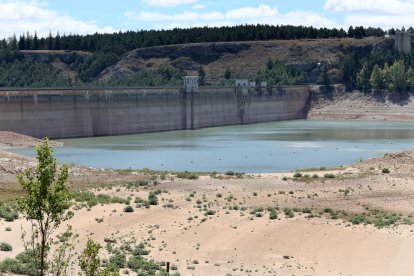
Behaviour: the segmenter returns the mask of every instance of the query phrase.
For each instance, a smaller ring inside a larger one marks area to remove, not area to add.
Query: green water
[[[60,161],[95,167],[127,169],[128,168],[138,169],[147,168],[159,170],[192,171],[214,171],[223,172],[229,170],[244,172],[273,172],[290,171],[300,168],[325,166],[329,167],[350,164],[360,160],[379,156],[385,153],[414,148],[414,122],[395,122],[323,121],[298,120],[248,125],[211,128],[192,131],[179,131],[133,135],[90,138],[69,139],[63,140],[67,146],[55,149],[55,156]],[[15,151],[28,155],[34,155],[34,151],[30,149],[24,149]]]

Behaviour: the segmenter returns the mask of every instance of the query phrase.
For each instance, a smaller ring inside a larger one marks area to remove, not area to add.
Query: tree
[[[378,64],[375,64],[371,74],[369,82],[372,88],[376,90],[381,89],[383,86],[382,78],[381,74],[381,70]]]
[[[382,88],[389,89],[389,88],[391,81],[390,72],[390,68],[388,64],[389,63],[385,63],[383,69],[381,70],[381,74],[382,84],[383,82]]]
[[[404,62],[401,60],[399,60],[394,62],[394,63],[390,68],[390,75],[391,79],[390,90],[396,91],[401,93],[406,91],[407,83],[406,73],[405,68]]]
[[[224,75],[224,78],[228,80],[229,79],[231,78],[231,72],[229,68],[226,68]]]
[[[204,79],[206,74],[202,66],[199,66],[198,71],[199,81],[200,85],[203,85],[204,83]]]
[[[362,67],[360,71],[358,72],[357,77],[357,83],[358,87],[364,91],[369,88],[369,82],[370,76],[369,72],[368,63],[366,62],[364,62]]]
[[[414,71],[412,67],[410,66],[407,70],[406,74],[407,80],[407,84],[408,90],[412,91],[413,89],[414,91]]]
[[[73,212],[66,212],[69,206],[70,195],[66,184],[68,177],[68,169],[67,165],[60,166],[59,174],[56,174],[58,166],[56,160],[53,156],[53,151],[47,138],[45,138],[42,144],[36,146],[38,164],[35,170],[29,169],[17,176],[17,179],[26,193],[25,197],[20,198],[18,202],[24,217],[32,222],[32,236],[31,236],[33,251],[36,252],[36,265],[40,276],[46,275],[47,265],[47,256],[51,239],[51,235],[61,222],[66,220],[73,216]]]
[[[321,83],[326,86],[329,86],[330,85],[330,81],[328,71],[327,64],[328,63],[324,62],[322,74],[321,79]]]
[[[82,253],[79,257],[79,265],[85,276],[119,276],[119,272],[118,272],[113,269],[107,267],[103,269],[100,268],[100,264],[99,251],[101,249],[101,245],[97,243],[92,240],[88,239],[86,247]]]

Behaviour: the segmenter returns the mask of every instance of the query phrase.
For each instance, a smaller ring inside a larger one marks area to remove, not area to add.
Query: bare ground
[[[388,94],[375,92],[369,93],[364,93],[356,91],[352,93],[345,93],[342,91],[341,93],[330,95],[332,96],[318,96],[313,102],[307,118],[309,119],[324,120],[365,120],[398,121],[409,121],[414,120],[414,103],[412,94],[401,96],[396,93]]]

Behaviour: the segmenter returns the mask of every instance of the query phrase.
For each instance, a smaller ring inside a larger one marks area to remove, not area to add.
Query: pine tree
[[[412,67],[410,66],[407,70],[406,74],[407,80],[407,86],[408,90],[413,91],[414,89],[414,71]]]
[[[362,91],[366,91],[369,87],[369,80],[370,75],[369,72],[368,63],[366,62],[364,62],[362,67],[360,71],[358,72],[357,77],[357,85]]]
[[[407,85],[407,81],[405,67],[404,62],[401,60],[397,60],[390,68],[390,73],[391,81],[390,90],[396,91],[401,93],[406,92]]]
[[[378,90],[382,88],[383,87],[383,83],[381,74],[381,70],[378,64],[375,64],[373,69],[371,75],[369,82],[372,88],[376,90]]]

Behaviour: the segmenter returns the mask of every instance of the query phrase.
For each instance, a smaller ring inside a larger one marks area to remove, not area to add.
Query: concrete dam
[[[11,131],[36,137],[62,138],[96,136],[129,134],[177,130],[186,130],[210,127],[306,118],[306,107],[309,96],[309,90],[307,86],[288,86],[284,87],[251,88],[243,90],[232,87],[200,87],[194,91],[185,91],[179,88],[96,88],[6,89],[0,90],[0,131]]]

